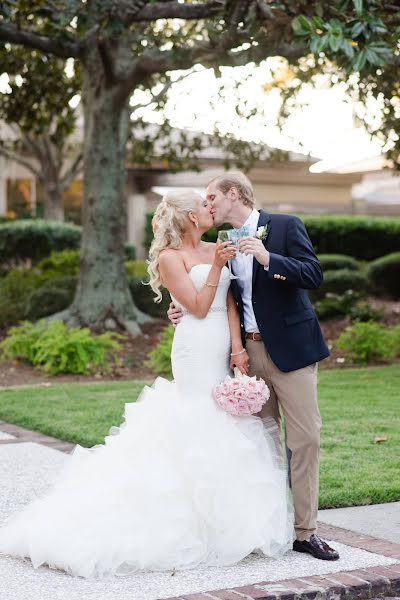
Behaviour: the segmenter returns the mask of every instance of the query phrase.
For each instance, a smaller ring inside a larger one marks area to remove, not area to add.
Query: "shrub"
[[[132,297],[137,307],[145,313],[153,317],[161,318],[165,318],[168,307],[170,302],[170,298],[169,294],[166,290],[162,290],[163,296],[161,303],[155,303],[154,300],[155,297],[153,292],[149,285],[145,285],[141,282],[146,279],[131,277],[128,280]]]
[[[59,373],[90,374],[100,367],[104,370],[110,370],[111,360],[111,350],[114,357],[115,351],[120,349],[120,344],[116,341],[117,335],[110,332],[97,336],[93,336],[88,328],[76,328],[70,329],[61,321],[52,321],[47,325],[42,321],[35,325],[29,322],[25,322],[19,327],[12,327],[8,336],[0,345],[0,350],[6,358],[13,359],[26,360],[46,372],[54,375]]]
[[[310,291],[311,298],[316,299],[320,299],[329,293],[339,295],[341,295],[350,290],[356,291],[359,296],[365,294],[367,287],[367,278],[363,273],[356,271],[352,271],[348,269],[342,269],[338,270],[327,271],[324,275],[323,285],[319,289]]]
[[[323,320],[331,318],[347,316],[359,300],[359,296],[351,290],[347,290],[343,295],[327,293],[325,297],[315,303],[315,309],[319,319]]]
[[[373,361],[378,361],[387,362],[394,358],[396,353],[393,337],[390,329],[381,324],[371,322],[359,322],[352,325],[345,330],[339,337],[337,341],[337,347],[348,352],[348,356],[354,363],[367,363]]]
[[[349,216],[304,216],[302,219],[306,227],[315,250],[318,254],[337,253],[348,255],[364,260],[372,260],[394,251],[400,251],[400,218],[384,218],[361,216]]]
[[[136,258],[136,248],[135,246],[130,244],[126,244],[125,247],[125,258],[128,260],[135,260]]]
[[[172,377],[171,354],[174,332],[174,328],[172,325],[168,325],[161,333],[160,340],[158,344],[149,354],[148,366],[156,373],[164,376]]]
[[[145,260],[130,260],[125,262],[125,266],[128,277],[133,277],[140,278],[145,281],[148,280],[147,263]]]
[[[80,253],[79,249],[68,249],[61,251],[53,251],[50,255],[39,262],[37,266],[44,274],[46,278],[50,278],[68,276],[74,276],[79,273],[80,263]]]
[[[359,295],[351,290],[347,290],[344,294],[340,295],[337,294],[327,293],[325,297],[315,303],[315,309],[320,320],[350,316],[353,321],[379,321],[383,319],[383,311],[373,308],[367,301],[361,300]]]
[[[363,260],[372,260],[394,251],[400,251],[400,219],[362,216],[340,215],[324,216],[306,216],[301,216],[317,254],[339,254],[346,255]],[[148,213],[146,217],[145,240],[145,248],[149,248],[153,236],[151,228],[151,220],[154,213]],[[217,237],[217,229],[213,228],[204,234],[203,239],[214,242]]]
[[[148,252],[153,239],[152,220],[152,219],[154,215],[154,211],[153,211],[146,213],[145,218],[144,238],[143,245],[147,252]]]
[[[35,263],[55,250],[59,251],[68,248],[78,248],[80,244],[81,234],[81,228],[75,225],[39,219],[24,219],[0,224],[0,262],[13,264],[30,259]]]
[[[396,357],[400,356],[400,325],[396,326],[391,329],[391,339],[395,355]]]
[[[72,303],[74,296],[77,283],[77,278],[72,276],[56,277],[45,282],[31,293],[27,301],[26,310],[26,315],[29,319],[36,320],[53,314],[61,311],[67,308]]]
[[[338,254],[322,254],[318,256],[318,258],[321,264],[323,271],[348,269],[346,270],[359,271],[359,264],[356,259],[350,256]]]
[[[396,298],[400,298],[400,252],[394,252],[378,259],[370,263],[367,273],[370,285],[374,292],[380,295],[387,295]]]
[[[27,306],[29,298],[33,291],[42,284],[43,279],[38,271],[30,269],[12,269],[7,275],[0,280],[0,327],[4,327],[15,323],[27,317]]]
[[[380,309],[376,309],[372,306],[368,302],[364,300],[359,300],[354,306],[350,308],[349,314],[352,320],[355,321],[365,322],[370,321],[379,321],[383,320],[384,315],[384,311]]]

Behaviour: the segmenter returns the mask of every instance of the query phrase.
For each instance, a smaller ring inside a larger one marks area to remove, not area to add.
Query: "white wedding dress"
[[[100,577],[113,574],[124,575],[140,569],[161,570],[193,568],[200,564],[215,565],[232,565],[254,551],[270,556],[280,556],[291,546],[293,527],[292,511],[288,496],[286,472],[280,458],[276,440],[258,417],[232,417],[217,406],[211,395],[213,385],[222,381],[229,372],[230,337],[226,307],[226,297],[230,282],[228,269],[224,268],[212,307],[205,319],[199,319],[186,312],[176,329],[172,352],[174,382],[159,377],[151,387],[145,387],[137,401],[125,405],[125,422],[119,428],[113,427],[103,444],[87,450],[77,445],[49,493],[32,502],[0,529],[0,553],[30,558],[34,567],[44,564],[84,577]],[[190,276],[198,290],[204,285],[211,265],[199,264],[191,269]]]

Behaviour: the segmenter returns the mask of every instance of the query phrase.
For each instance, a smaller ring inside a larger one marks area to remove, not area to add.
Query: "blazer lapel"
[[[270,224],[271,218],[269,214],[262,210],[259,210],[260,214],[258,222],[257,228],[267,225],[268,227],[268,233],[270,232],[271,226]],[[261,266],[256,259],[253,260],[252,283],[252,289],[254,289],[257,271]],[[267,238],[262,242],[265,247],[268,240],[268,236],[267,234]]]

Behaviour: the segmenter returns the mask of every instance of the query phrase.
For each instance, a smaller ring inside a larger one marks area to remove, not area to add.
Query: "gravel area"
[[[0,440],[8,440],[15,439],[15,436],[12,435],[4,432],[0,431]]]
[[[0,555],[0,600],[79,600],[158,600],[179,595],[234,587],[266,580],[271,581],[337,572],[378,565],[390,565],[398,561],[334,542],[333,546],[339,550],[342,559],[335,562],[318,561],[306,555],[290,552],[281,560],[273,560],[254,555],[231,567],[219,568],[202,568],[174,573],[141,573],[126,577],[97,580],[87,580],[72,577],[61,572],[43,567],[34,571],[29,562]],[[40,494],[50,485],[67,456],[56,450],[32,443],[0,445],[0,522],[30,500]]]

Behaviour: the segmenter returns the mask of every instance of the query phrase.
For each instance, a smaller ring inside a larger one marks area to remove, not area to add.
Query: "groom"
[[[270,398],[259,415],[264,418],[272,416],[278,423],[284,415],[290,462],[291,484],[294,504],[296,537],[292,550],[308,553],[321,560],[338,560],[339,554],[316,534],[317,524],[319,481],[319,458],[321,421],[317,399],[317,362],[327,357],[329,353],[322,336],[319,323],[306,290],[321,287],[323,279],[321,267],[302,221],[297,217],[256,211],[252,185],[242,172],[227,172],[209,181],[206,197],[211,203],[214,222],[217,227],[228,222],[236,229],[246,226],[247,236],[240,239],[239,252],[231,262],[232,270],[238,278],[232,281],[232,290],[239,309],[243,342],[248,354],[250,375],[263,378],[271,390]],[[167,315],[175,325],[179,322],[182,313],[171,304]]]

